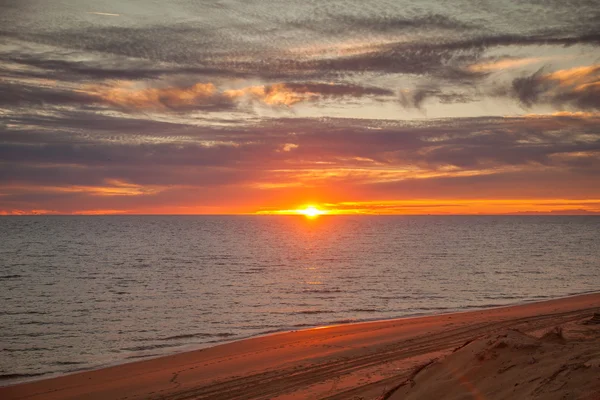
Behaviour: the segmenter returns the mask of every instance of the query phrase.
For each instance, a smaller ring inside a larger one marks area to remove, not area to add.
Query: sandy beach
[[[331,326],[259,337],[175,355],[1,388],[0,398],[5,399],[306,399],[342,399],[467,398],[482,399],[519,398],[551,398],[600,399],[600,324],[590,322],[595,312],[600,312],[600,294],[587,294],[561,299],[478,311],[366,323]]]

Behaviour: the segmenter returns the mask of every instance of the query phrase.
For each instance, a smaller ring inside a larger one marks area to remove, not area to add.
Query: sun
[[[309,218],[314,218],[320,215],[321,215],[325,214],[325,211],[320,210],[317,208],[313,206],[307,206],[307,207],[303,209],[297,210],[298,213],[303,215]]]

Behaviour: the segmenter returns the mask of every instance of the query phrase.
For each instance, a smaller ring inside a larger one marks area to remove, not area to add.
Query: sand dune
[[[327,327],[254,338],[196,351],[35,382],[0,388],[1,399],[266,399],[340,399],[427,398],[495,399],[502,398],[554,398],[555,389],[574,398],[594,398],[600,369],[596,364],[600,324],[583,325],[600,307],[600,293],[536,303],[464,313]],[[551,336],[539,339],[545,332],[562,325],[565,343]],[[439,359],[413,377],[415,368],[434,359]],[[456,348],[476,339],[454,353]]]
[[[421,369],[403,385],[398,390],[390,391],[389,400],[434,399],[541,399],[555,400],[574,399],[600,399],[600,326],[586,327],[580,320],[561,328],[555,328],[538,338],[516,330],[510,330],[502,334],[479,339],[469,343],[452,354]]]

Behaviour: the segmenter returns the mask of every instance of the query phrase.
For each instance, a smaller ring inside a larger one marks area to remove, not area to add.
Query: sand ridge
[[[381,399],[400,400],[439,398],[452,400],[469,398],[478,399],[546,399],[550,400],[581,399],[596,400],[600,398],[600,325],[585,324],[586,321],[576,321],[555,328],[538,337],[527,334],[515,329],[469,342],[448,356],[430,363],[419,370],[396,390],[392,390]]]

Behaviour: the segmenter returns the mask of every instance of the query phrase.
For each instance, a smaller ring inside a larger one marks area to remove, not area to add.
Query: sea
[[[0,386],[197,349],[259,335],[329,325],[472,310],[549,299],[600,290],[600,216],[321,216],[315,219],[297,216],[0,216]]]

